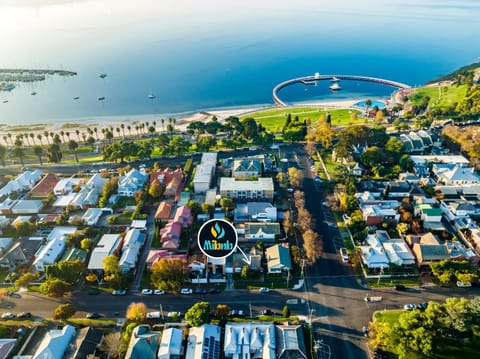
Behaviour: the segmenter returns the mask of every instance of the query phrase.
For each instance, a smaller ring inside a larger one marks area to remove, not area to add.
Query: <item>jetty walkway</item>
[[[275,86],[272,93],[273,99],[276,104],[282,107],[288,106],[288,104],[281,100],[278,94],[280,90],[286,87],[297,83],[301,83],[307,85],[315,84],[319,81],[329,80],[333,81],[342,80],[348,80],[368,82],[381,84],[394,87],[402,90],[412,88],[409,85],[395,81],[379,78],[363,76],[351,75],[321,75],[317,73],[316,75],[296,78],[285,81]]]

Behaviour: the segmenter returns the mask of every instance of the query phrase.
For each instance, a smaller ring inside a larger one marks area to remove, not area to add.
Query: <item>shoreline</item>
[[[220,122],[231,116],[241,116],[246,114],[280,107],[273,104],[251,104],[253,105],[237,106],[200,110],[167,115],[161,114],[124,115],[104,116],[90,116],[67,119],[61,122],[47,123],[17,124],[12,125],[6,124],[0,124],[0,140],[9,135],[14,139],[17,134],[34,133],[34,138],[29,137],[30,141],[24,141],[25,146],[31,143],[46,145],[50,142],[44,136],[44,132],[59,134],[62,131],[69,134],[68,138],[78,141],[84,134],[89,138],[88,129],[97,129],[96,136],[99,140],[103,138],[103,134],[100,129],[109,128],[116,128],[123,124],[125,133],[128,133],[127,125],[131,127],[130,133],[140,134],[134,129],[135,124],[155,121],[157,131],[161,131],[162,127],[161,118],[165,119],[164,128],[168,123],[168,118],[172,117],[176,119],[175,128],[181,131],[185,131],[189,123],[196,121],[208,121],[215,115]],[[361,99],[343,99],[334,101],[328,100],[313,101],[298,103],[294,103],[284,108],[297,107],[350,108]],[[40,144],[38,139],[37,135],[41,135]],[[78,129],[79,135],[75,134]],[[115,138],[117,134],[114,129]]]

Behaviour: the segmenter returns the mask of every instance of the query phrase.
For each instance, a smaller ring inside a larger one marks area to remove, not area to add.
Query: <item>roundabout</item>
[[[298,83],[306,85],[316,85],[320,81],[329,80],[336,83],[341,80],[348,80],[368,82],[373,83],[390,86],[394,87],[401,90],[410,89],[408,88],[412,87],[406,84],[386,79],[372,77],[353,75],[321,75],[317,72],[315,75],[296,78],[292,79],[282,82],[275,86],[272,92],[272,96],[274,101],[278,106],[282,107],[286,107],[289,105],[281,99],[278,94],[280,90],[291,85],[298,84]]]

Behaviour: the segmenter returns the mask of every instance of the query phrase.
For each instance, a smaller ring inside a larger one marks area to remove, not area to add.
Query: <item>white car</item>
[[[416,309],[416,305],[414,304],[405,304],[403,308],[405,309],[403,310],[412,310]]]
[[[179,318],[183,315],[182,314],[181,312],[168,312],[167,315],[168,318],[171,318],[175,316],[176,314]]]
[[[143,289],[142,292],[143,295],[151,295],[153,293],[152,289]]]
[[[180,292],[182,294],[189,295],[193,293],[193,290],[190,288],[182,288]]]
[[[1,319],[13,319],[17,316],[14,314],[9,312],[5,312],[7,313],[3,313],[1,316]]]
[[[467,288],[472,286],[472,284],[470,283],[464,283],[460,281],[457,281],[456,284],[458,287],[463,288]]]
[[[164,295],[165,293],[165,291],[164,290],[160,290],[156,289],[158,290],[154,290],[154,295]]]
[[[270,289],[266,287],[261,287],[260,289],[259,287],[259,292],[262,293],[269,293],[270,291]]]
[[[114,290],[112,291],[112,295],[122,296],[127,294],[125,293],[128,292],[124,289],[120,289],[122,290]]]

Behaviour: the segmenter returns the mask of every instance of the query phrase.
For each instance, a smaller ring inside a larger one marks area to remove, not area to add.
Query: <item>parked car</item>
[[[190,288],[182,288],[180,292],[180,293],[185,295],[189,295],[193,293],[193,290]]]
[[[458,287],[465,288],[471,287],[473,285],[470,283],[464,283],[460,281],[457,281],[456,284]]]
[[[171,318],[175,316],[176,314],[179,318],[183,315],[182,314],[181,312],[168,312],[167,315],[168,318]]]
[[[243,310],[238,310],[232,309],[231,311],[230,309],[229,316],[236,317],[241,317],[245,316],[245,314]]]
[[[157,290],[154,290],[153,294],[156,295],[164,295],[165,293],[165,291],[164,290],[160,290],[156,289]]]
[[[270,315],[268,316],[275,314],[269,309],[266,309],[262,310],[261,314],[264,315]]]
[[[114,290],[112,291],[112,295],[116,295],[121,296],[126,295],[127,291],[125,289],[121,289],[119,290]]]
[[[204,288],[196,288],[194,292],[196,294],[206,294],[207,292],[208,291]]]
[[[32,317],[32,314],[29,312],[22,312],[18,314],[17,318],[20,319],[28,319]]]
[[[88,291],[88,295],[99,295],[100,293],[101,292],[97,289],[92,289]]]
[[[17,316],[14,314],[9,312],[5,312],[7,313],[3,313],[1,316],[1,319],[13,319]]]
[[[403,310],[413,310],[417,308],[415,304],[405,304],[403,308],[405,309]]]
[[[103,317],[103,315],[99,313],[95,312],[91,312],[86,314],[86,318],[91,319],[98,319],[102,317]]]
[[[395,290],[400,291],[405,291],[406,289],[407,288],[403,285],[400,284],[396,285],[395,286]]]
[[[149,312],[146,314],[146,318],[151,319],[156,319],[161,317],[161,313],[158,311],[154,311],[156,312]]]
[[[259,292],[262,293],[269,293],[270,291],[270,289],[266,287],[261,287],[260,289],[259,287]]]
[[[208,293],[213,294],[217,294],[221,292],[219,289],[215,288],[210,288],[208,292]]]
[[[425,310],[428,306],[428,303],[426,302],[421,303],[417,304],[417,309],[421,310]]]
[[[143,295],[152,295],[153,293],[152,289],[143,289],[142,292]]]

